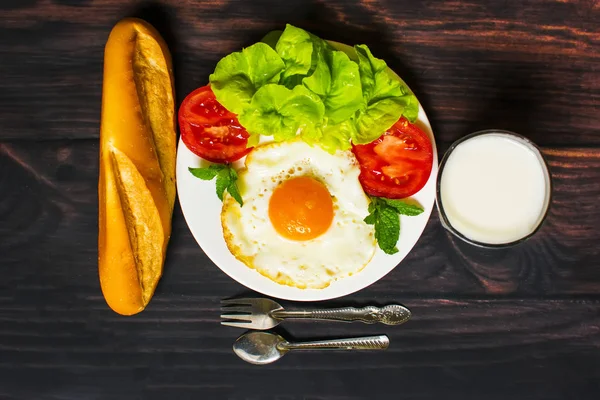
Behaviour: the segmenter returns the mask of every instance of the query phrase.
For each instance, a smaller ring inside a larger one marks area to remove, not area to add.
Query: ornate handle
[[[407,321],[411,316],[411,312],[405,307],[398,305],[389,305],[381,308],[370,306],[362,308],[347,307],[343,308],[306,311],[288,311],[282,310],[272,311],[271,317],[278,319],[295,318],[310,319],[319,319],[339,321],[359,321],[364,323],[371,324],[379,322],[388,325],[398,325]]]
[[[388,348],[389,344],[389,338],[385,335],[380,335],[378,336],[374,336],[354,338],[329,340],[306,342],[284,342],[279,344],[278,347],[282,350],[348,350],[383,350]]]

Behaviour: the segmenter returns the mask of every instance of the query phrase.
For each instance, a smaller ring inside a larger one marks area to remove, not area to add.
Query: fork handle
[[[405,307],[398,305],[390,305],[380,308],[371,306],[360,308],[348,307],[332,309],[311,310],[303,311],[296,311],[276,310],[271,313],[272,317],[278,319],[318,319],[336,321],[345,321],[347,322],[358,321],[369,324],[380,323],[388,325],[398,325],[407,321],[411,316],[410,311]]]
[[[388,348],[389,344],[389,338],[385,335],[377,335],[379,336],[360,337],[356,338],[338,339],[307,342],[284,342],[279,344],[280,347],[285,350],[369,350],[383,350]]]

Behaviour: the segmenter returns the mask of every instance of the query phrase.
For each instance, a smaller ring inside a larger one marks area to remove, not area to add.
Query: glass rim
[[[526,241],[538,232],[544,223],[549,213],[551,206],[553,194],[553,186],[552,177],[548,163],[542,153],[541,149],[533,142],[524,136],[511,131],[500,129],[486,129],[471,133],[453,142],[445,153],[440,162],[436,179],[436,204],[442,225],[448,231],[463,241],[475,246],[483,248],[498,249],[512,247]],[[490,134],[497,134],[515,137],[529,146],[538,155],[544,170],[548,186],[546,192],[545,208],[535,228],[528,234],[516,240],[505,243],[488,243],[479,241],[469,238],[452,226],[448,219],[441,200],[441,184],[444,168],[450,155],[461,144],[475,137]]]

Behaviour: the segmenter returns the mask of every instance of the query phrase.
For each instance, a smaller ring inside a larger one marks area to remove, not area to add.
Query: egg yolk
[[[313,178],[304,176],[290,179],[282,183],[274,190],[269,203],[269,218],[276,231],[282,236],[292,240],[303,241],[315,238],[327,231],[333,220],[333,203],[329,192],[325,185]]]

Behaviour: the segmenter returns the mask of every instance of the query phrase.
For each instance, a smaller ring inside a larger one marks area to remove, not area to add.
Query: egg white
[[[229,249],[234,256],[263,275],[281,284],[303,288],[323,288],[328,286],[331,282],[358,272],[368,264],[376,250],[373,227],[363,221],[367,214],[369,201],[358,180],[359,166],[351,151],[339,151],[332,155],[317,147],[312,147],[301,141],[264,144],[254,149],[246,158],[245,167],[239,171],[238,185],[245,204],[241,207],[229,194],[224,198],[221,216],[224,237]],[[330,228],[319,237],[306,241],[297,241],[286,239],[277,233],[269,218],[269,202],[274,189],[284,181],[298,176],[309,176],[323,183],[329,191],[334,205],[334,217]]]

